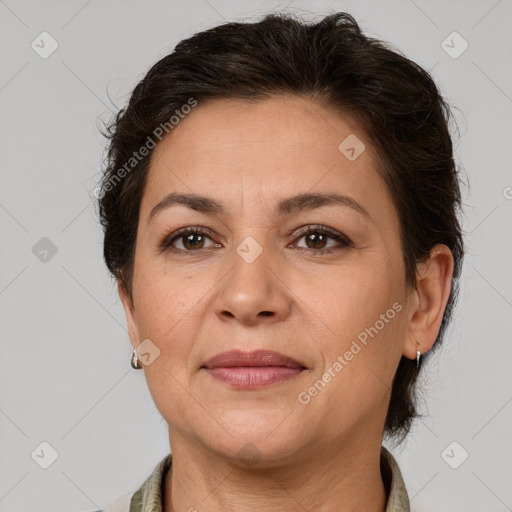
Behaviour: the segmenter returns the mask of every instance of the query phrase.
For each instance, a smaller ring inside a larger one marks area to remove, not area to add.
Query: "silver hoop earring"
[[[139,366],[137,354],[135,349],[134,348],[131,360],[131,367],[134,369],[142,369],[142,366]]]
[[[419,367],[419,363],[421,355],[421,353],[418,349],[417,354],[417,368]]]

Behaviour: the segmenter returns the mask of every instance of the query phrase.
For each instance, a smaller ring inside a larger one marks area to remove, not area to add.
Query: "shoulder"
[[[172,454],[170,453],[161,459],[148,477],[137,491],[125,494],[105,507],[93,512],[130,512],[130,509],[134,511],[156,510],[160,511],[162,506],[162,493],[165,475],[171,466],[172,462]]]

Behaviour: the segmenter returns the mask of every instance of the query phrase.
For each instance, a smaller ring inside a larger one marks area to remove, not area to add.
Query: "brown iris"
[[[324,248],[326,241],[327,236],[323,234],[319,234],[311,233],[307,235],[306,236],[306,244],[309,248],[313,249]],[[309,243],[312,242],[314,246],[310,247]]]
[[[203,247],[204,243],[204,236],[200,234],[194,233],[195,234],[190,234],[182,237],[184,247],[187,249],[200,249]],[[199,239],[196,244],[193,241],[194,239]]]

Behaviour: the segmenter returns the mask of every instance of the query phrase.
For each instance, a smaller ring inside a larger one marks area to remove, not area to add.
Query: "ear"
[[[443,244],[438,244],[432,249],[428,260],[417,265],[417,280],[415,289],[410,295],[408,303],[409,319],[408,331],[403,348],[403,355],[410,359],[416,359],[416,351],[419,350],[423,354],[431,349],[438,335],[445,309],[451,289],[451,282],[453,271],[453,256],[449,248]]]
[[[134,349],[140,344],[139,332],[138,331],[137,323],[133,301],[126,290],[120,279],[118,279],[117,282],[119,295],[124,308],[127,322],[128,329],[128,333],[130,338],[131,343]]]

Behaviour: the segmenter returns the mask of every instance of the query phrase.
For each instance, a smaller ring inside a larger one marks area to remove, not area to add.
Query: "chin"
[[[215,429],[208,421],[208,431],[203,441],[211,451],[243,466],[252,467],[271,467],[280,465],[284,462],[291,461],[293,457],[304,446],[306,439],[302,433],[303,429],[292,422],[292,415],[287,411],[281,414],[276,414],[276,411],[268,411],[268,415],[260,409],[254,409],[249,411],[232,411],[230,415],[217,416],[217,420],[225,429],[216,423]]]

